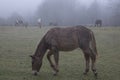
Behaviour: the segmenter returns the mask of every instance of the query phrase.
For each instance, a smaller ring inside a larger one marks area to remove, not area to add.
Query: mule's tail
[[[90,44],[90,48],[93,54],[97,57],[98,55],[96,46],[96,42],[93,32],[91,30],[90,35],[91,39]]]

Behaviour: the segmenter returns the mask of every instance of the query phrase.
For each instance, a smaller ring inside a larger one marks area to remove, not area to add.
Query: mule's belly
[[[62,35],[62,36],[58,38],[59,42],[58,40],[59,50],[64,51],[70,51],[75,49],[79,47],[78,39],[76,35],[77,34],[71,34],[67,35],[69,34],[66,34]]]
[[[71,51],[79,47],[79,45],[78,44],[74,42],[75,43],[69,43],[65,42],[61,44],[59,44],[58,49],[61,51]]]
[[[71,51],[79,47],[64,47],[66,48],[61,47],[60,49],[59,47],[59,51]]]

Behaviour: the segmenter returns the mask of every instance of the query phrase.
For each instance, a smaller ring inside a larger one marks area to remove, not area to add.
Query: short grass
[[[29,55],[34,54],[36,47],[39,42],[43,36],[50,28],[50,27],[39,28],[35,27],[23,28],[25,27],[0,27],[0,80],[95,80],[95,79],[93,74],[91,70],[86,77],[85,75],[84,77],[83,72],[85,68],[85,61],[82,53],[80,49],[77,49],[73,51],[69,52],[60,52],[60,58],[59,67],[60,71],[58,76],[55,77],[53,76],[51,66],[50,68],[49,63],[47,60],[45,55],[43,62],[43,65],[40,71],[38,76],[33,76],[31,73],[31,59],[29,56]],[[89,29],[92,29],[95,35],[96,39],[98,52],[99,56],[97,60],[98,80],[120,80],[120,29],[119,27],[115,28],[111,27],[107,27],[97,28],[92,27]]]

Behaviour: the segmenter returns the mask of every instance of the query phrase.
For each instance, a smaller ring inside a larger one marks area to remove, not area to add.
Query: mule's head
[[[37,75],[42,65],[42,62],[39,57],[35,56],[30,56],[32,59],[32,73],[33,75]]]

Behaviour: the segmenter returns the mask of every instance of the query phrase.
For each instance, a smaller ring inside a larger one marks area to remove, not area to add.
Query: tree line
[[[95,21],[95,20],[100,19],[102,20],[104,26],[120,26],[120,1],[118,0],[106,0],[106,2],[105,4],[101,3],[100,2],[99,0],[95,0],[88,6],[85,5],[81,3],[76,2],[76,0],[44,0],[44,3],[41,5],[39,5],[37,11],[31,17],[31,15],[25,18],[22,18],[23,20],[28,22],[31,25],[36,25],[37,23],[37,19],[40,18],[41,18],[42,22],[42,25],[45,25],[56,24],[60,26],[65,26],[80,25],[94,25]],[[13,25],[14,21],[19,17],[17,16],[22,17],[21,15],[17,13],[13,13],[10,17],[6,19],[2,18],[0,18],[0,25]]]

